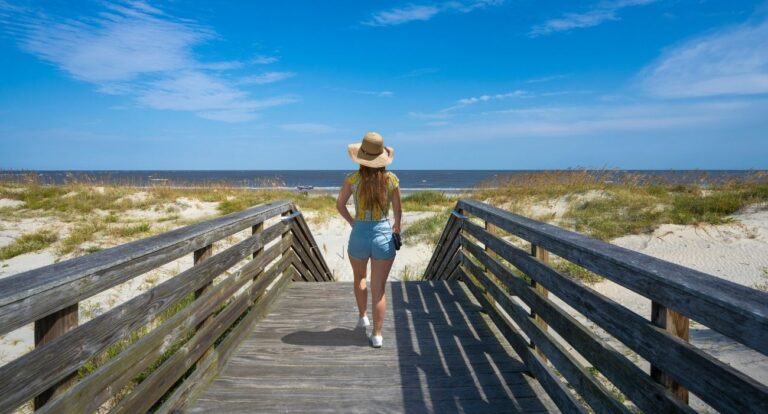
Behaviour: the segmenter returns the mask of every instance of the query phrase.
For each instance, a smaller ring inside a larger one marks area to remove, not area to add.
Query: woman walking
[[[386,171],[386,166],[392,162],[394,154],[393,148],[384,146],[383,138],[378,133],[370,132],[364,136],[362,143],[348,145],[349,156],[360,166],[358,171],[347,176],[341,188],[337,201],[337,208],[341,215],[352,227],[348,245],[348,254],[354,274],[354,291],[359,313],[357,327],[367,328],[370,324],[367,314],[367,290],[366,279],[369,258],[371,263],[371,288],[373,319],[373,326],[369,341],[374,348],[383,346],[382,329],[386,304],[385,295],[385,286],[396,252],[393,233],[399,234],[402,213],[398,178],[391,172]],[[353,218],[346,206],[350,196],[354,196],[355,214]],[[394,213],[394,224],[390,226],[388,216],[390,202]]]

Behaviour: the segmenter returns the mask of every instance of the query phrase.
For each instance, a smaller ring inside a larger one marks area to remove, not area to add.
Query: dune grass
[[[426,218],[416,220],[402,230],[403,243],[413,243],[426,242],[432,244],[437,244],[443,229],[447,222],[450,212],[447,210]]]
[[[608,240],[625,235],[650,232],[664,224],[722,224],[730,221],[729,216],[750,205],[768,202],[768,182],[762,173],[756,173],[748,180],[704,185],[700,183],[684,185],[664,182],[657,177],[649,177],[642,174],[623,174],[617,182],[615,172],[557,171],[513,175],[506,179],[496,180],[492,185],[487,183],[475,194],[476,198],[524,215],[529,215],[528,207],[537,202],[593,192],[596,196],[586,200],[571,202],[561,221],[556,224],[584,233],[603,240]]]
[[[58,236],[55,232],[48,230],[42,230],[31,233],[28,233],[23,235],[10,244],[0,248],[0,260],[6,260],[23,254],[42,250],[49,246],[58,240]]]
[[[102,222],[98,220],[86,220],[76,224],[72,229],[69,234],[60,244],[58,248],[58,253],[62,255],[71,253],[77,249],[82,244],[93,239],[96,234],[106,228]]]
[[[404,211],[438,211],[453,206],[456,202],[456,200],[445,196],[443,193],[435,191],[420,191],[402,197],[402,206]]]

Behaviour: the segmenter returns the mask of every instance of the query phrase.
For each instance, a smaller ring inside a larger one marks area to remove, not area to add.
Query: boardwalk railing
[[[232,351],[283,288],[291,281],[332,281],[333,277],[301,214],[291,202],[281,201],[257,207],[16,275],[0,280],[0,335],[32,323],[35,327],[35,349],[0,368],[0,412],[10,412],[34,399],[35,408],[41,412],[83,413],[108,408],[115,412],[143,413],[152,408],[162,413],[180,408],[199,391],[200,386],[216,375]],[[77,303],[189,254],[193,254],[194,266],[79,326]],[[237,233],[250,230],[251,234],[242,241],[213,254],[214,243]]]
[[[550,225],[525,218],[474,200],[460,200],[450,217],[425,274],[424,279],[462,279],[562,412],[586,412],[585,403],[596,412],[629,412],[620,399],[627,398],[645,413],[694,412],[687,404],[689,390],[713,408],[724,413],[768,413],[768,387],[688,342],[688,317],[762,354],[768,355],[768,294],[681,266],[657,259]],[[548,252],[598,274],[651,300],[652,308],[650,318],[644,318],[584,284],[555,270],[548,262]],[[568,313],[549,293],[554,295],[650,363],[649,374]],[[528,243],[529,252],[502,238],[499,230]],[[621,393],[613,392],[592,373],[592,367]]]

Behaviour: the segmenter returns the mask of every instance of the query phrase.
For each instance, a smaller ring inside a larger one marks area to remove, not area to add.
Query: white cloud
[[[414,21],[427,21],[440,12],[440,8],[433,6],[428,6],[410,5],[402,8],[395,8],[390,10],[379,12],[371,16],[370,20],[364,22],[365,25],[374,26],[392,26]]]
[[[405,78],[418,77],[439,72],[441,70],[438,68],[418,68],[400,76],[398,77],[401,78]]]
[[[425,21],[429,20],[436,15],[443,12],[453,12],[468,13],[477,9],[502,4],[504,0],[475,0],[470,2],[449,1],[443,3],[424,5],[411,4],[404,7],[400,7],[374,13],[369,19],[363,22],[364,25],[373,26],[393,26],[415,21]]]
[[[567,74],[559,74],[561,75],[556,75],[546,76],[528,79],[524,81],[522,83],[529,84],[542,83],[557,80],[569,78],[571,75]]]
[[[768,109],[768,100],[725,100],[712,102],[681,102],[643,103],[619,105],[595,105],[518,108],[474,115],[466,119],[453,119],[449,127],[433,127],[423,130],[397,134],[399,138],[410,138],[425,140],[474,141],[480,139],[499,139],[592,136],[617,136],[645,132],[674,134],[717,129],[729,130],[735,126],[742,126],[751,122],[760,122],[761,114]],[[424,114],[411,114],[420,117]]]
[[[381,97],[390,97],[394,96],[394,92],[386,90],[380,91],[355,90],[350,90],[350,92],[358,94],[374,96]]]
[[[234,122],[248,121],[257,117],[257,110],[270,106],[295,102],[296,98],[279,97],[255,100],[219,72],[238,68],[243,65],[240,61],[208,62],[200,60],[194,52],[194,48],[219,37],[213,30],[188,19],[180,19],[167,15],[161,10],[142,1],[126,1],[104,5],[106,9],[93,16],[82,16],[74,19],[47,15],[40,11],[25,9],[5,9],[0,18],[7,33],[17,37],[23,49],[56,66],[73,78],[93,84],[100,93],[132,96],[140,104],[150,108],[193,112],[203,118]]]
[[[562,17],[551,19],[538,26],[533,27],[528,36],[534,37],[551,34],[552,33],[597,26],[605,22],[618,19],[617,12],[622,9],[629,7],[647,5],[655,2],[659,0],[617,0],[613,1],[604,1],[598,4],[590,10],[580,13],[566,13]]]
[[[492,101],[497,100],[502,100],[515,97],[524,97],[531,96],[530,92],[522,90],[516,90],[516,91],[500,94],[487,95],[482,95],[474,97],[465,98],[458,100],[455,107],[452,108],[464,107],[475,104],[475,103]]]
[[[705,36],[690,40],[668,50],[654,63],[644,70],[640,75],[640,83],[645,90],[654,96],[673,98],[700,97],[722,95],[747,95],[768,93],[768,24],[768,19],[756,24],[746,24],[719,31]]]
[[[255,84],[259,85],[272,83],[284,80],[295,76],[295,73],[291,72],[268,72],[261,74],[248,76],[241,78],[241,83],[246,84]]]
[[[338,129],[328,125],[315,123],[297,123],[293,124],[286,124],[280,125],[281,129],[292,132],[312,134],[326,134],[336,132],[338,131]]]
[[[589,91],[561,91],[539,92],[535,92],[523,90],[516,90],[511,92],[494,94],[487,94],[460,99],[452,106],[441,110],[441,112],[448,112],[468,107],[474,104],[506,100],[512,98],[534,98],[572,94],[589,93]]]
[[[280,59],[278,57],[272,56],[260,55],[258,56],[257,56],[252,59],[252,63],[256,64],[261,65],[271,64],[276,62]]]

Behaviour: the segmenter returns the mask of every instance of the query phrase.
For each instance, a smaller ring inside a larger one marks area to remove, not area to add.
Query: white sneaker
[[[366,316],[362,316],[364,317],[360,317],[357,323],[356,328],[366,328],[370,326],[371,325],[368,317]]]
[[[369,341],[372,347],[375,348],[381,348],[383,343],[383,339],[381,335],[373,336],[375,335],[370,335],[369,337]]]

